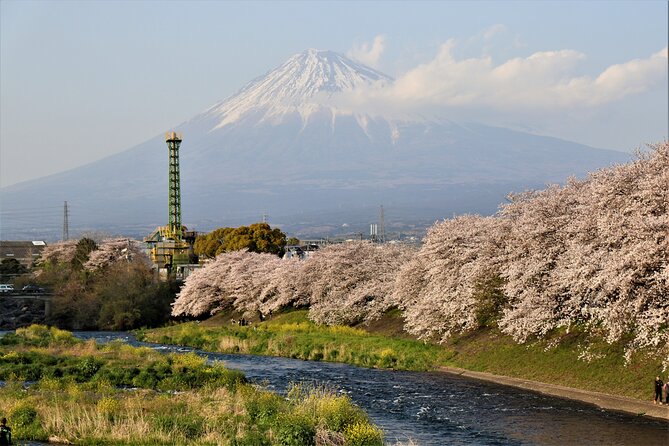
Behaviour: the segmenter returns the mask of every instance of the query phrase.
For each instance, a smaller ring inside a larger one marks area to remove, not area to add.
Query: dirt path
[[[630,398],[583,390],[528,380],[497,375],[491,373],[470,371],[464,369],[452,367],[440,367],[441,371],[500,384],[536,391],[545,394],[590,403],[604,409],[615,410],[662,419],[669,420],[669,405],[655,405],[652,401],[648,402]]]

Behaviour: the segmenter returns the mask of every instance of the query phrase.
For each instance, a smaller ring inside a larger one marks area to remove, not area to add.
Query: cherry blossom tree
[[[512,220],[513,235],[509,247],[505,291],[513,302],[502,322],[503,329],[521,341],[532,335],[541,335],[557,327],[580,323],[590,327],[601,327],[609,342],[617,341],[630,332],[633,336],[627,352],[642,347],[662,348],[668,354],[669,288],[669,216],[667,210],[669,199],[669,143],[653,145],[650,152],[638,155],[638,159],[632,163],[598,171],[582,182],[571,181],[563,188],[556,188],[549,194],[509,205],[501,212]],[[554,229],[542,234],[540,230],[531,231],[532,227]]]
[[[505,219],[467,215],[435,224],[428,232],[421,250],[414,258],[401,268],[395,282],[394,298],[404,311],[407,331],[425,339],[446,340],[452,333],[477,328],[477,313],[480,303],[476,296],[477,285],[480,281],[500,273],[500,256],[504,248],[503,241],[508,230]]]
[[[502,325],[507,328],[520,340],[524,341],[530,335],[544,336],[562,321],[561,303],[569,293],[555,278],[555,267],[566,251],[568,243],[566,229],[574,217],[573,210],[578,208],[578,193],[566,195],[560,186],[552,186],[544,190],[511,196],[511,203],[503,207],[499,218],[508,220],[511,229],[505,243],[506,252],[501,273],[506,280],[504,290],[513,305],[505,313]],[[567,189],[575,187],[579,184],[571,179]]]
[[[102,269],[112,264],[120,262],[141,262],[146,264],[150,264],[150,260],[143,250],[140,242],[132,239],[122,238],[104,239],[99,245],[98,249],[91,252],[88,261],[84,264],[84,268],[92,271]]]
[[[268,315],[283,308],[292,307],[304,307],[308,306],[310,301],[305,284],[305,277],[308,277],[307,267],[309,263],[301,261],[297,258],[282,259],[279,264],[266,275],[267,281],[261,291],[259,310],[264,315]]]
[[[250,315],[259,313],[266,314],[288,306],[310,306],[309,317],[319,323],[338,324],[371,319],[378,316],[392,304],[391,293],[396,270],[408,260],[410,250],[404,247],[374,245],[366,242],[351,242],[325,247],[306,260],[282,259],[270,254],[262,254],[240,251],[221,254],[211,263],[189,275],[173,306],[172,314],[176,316],[199,316],[207,313],[211,314],[230,308]]]
[[[399,246],[354,242],[326,246],[307,260],[282,260],[267,254],[236,252],[219,255],[214,262],[189,277],[173,307],[173,315],[200,315],[231,307],[239,311],[267,313],[288,306],[309,306],[309,318],[324,324],[351,324],[376,318],[395,305],[404,311],[407,330],[421,338],[444,341],[454,333],[475,329],[493,316],[494,324],[520,342],[547,336],[557,329],[581,329],[604,336],[610,343],[627,339],[627,356],[639,348],[657,348],[669,367],[669,151],[669,141],[654,145],[631,163],[597,171],[584,180],[570,179],[566,184],[513,195],[494,217],[484,217],[467,215],[437,223],[428,232],[420,251]]]
[[[190,274],[173,305],[172,314],[176,316],[200,316],[206,314],[214,314],[219,311],[231,308],[241,312],[254,313],[261,309],[262,304],[266,304],[271,307],[267,302],[278,294],[270,290],[271,280],[276,278],[275,270],[284,266],[283,261],[274,254],[261,254],[244,251],[234,251],[221,254],[212,262]]]
[[[51,263],[59,263],[57,262],[67,263],[71,262],[75,254],[78,240],[68,240],[49,244],[41,251],[40,261],[42,264]]]
[[[669,142],[651,146],[651,150],[638,156],[635,162],[597,171],[581,182],[571,178],[565,185],[513,195],[495,217],[464,216],[438,223],[429,230],[419,253],[400,269],[395,282],[394,299],[405,312],[407,330],[425,339],[445,340],[453,333],[474,329],[480,304],[476,289],[481,283],[499,284],[503,299],[498,326],[520,342],[550,334],[555,329],[579,326],[586,330],[603,334],[610,343],[631,335],[632,341],[627,344],[627,355],[639,348],[650,347],[661,351],[669,366],[669,215]]]
[[[406,246],[389,244],[381,245],[363,241],[330,245],[320,250],[305,262],[305,268],[301,276],[308,281],[306,294],[310,296],[310,305],[309,318],[317,322],[330,325],[341,324],[348,324],[376,319],[393,305],[393,284],[397,270],[409,260],[414,251]]]

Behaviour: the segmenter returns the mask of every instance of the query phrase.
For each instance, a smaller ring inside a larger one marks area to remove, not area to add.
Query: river
[[[100,343],[120,338],[133,345],[146,346],[165,352],[175,351],[182,352],[194,351],[212,360],[223,360],[229,368],[243,371],[250,380],[282,393],[291,382],[303,382],[326,386],[348,395],[371,416],[374,422],[384,430],[388,444],[405,443],[412,439],[415,445],[435,446],[450,445],[556,445],[669,445],[669,423],[663,421],[600,409],[591,405],[506,386],[438,372],[405,372],[362,368],[343,364],[305,361],[283,358],[246,355],[234,355],[213,353],[169,345],[137,342],[131,334],[119,332],[74,332],[81,339],[95,339]]]

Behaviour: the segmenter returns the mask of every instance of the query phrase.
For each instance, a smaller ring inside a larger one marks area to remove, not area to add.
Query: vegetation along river
[[[250,380],[282,393],[290,382],[303,382],[326,386],[347,394],[371,416],[374,422],[384,429],[387,444],[408,444],[410,439],[417,445],[669,445],[669,423],[659,420],[602,410],[591,405],[544,395],[519,389],[438,372],[404,372],[361,368],[344,364],[304,361],[284,358],[211,353],[194,350],[212,360],[223,360],[229,368],[242,370]],[[195,349],[170,345],[140,343],[130,333],[116,332],[78,332],[76,336],[83,339],[95,338],[99,343],[121,338],[134,346],[147,346],[167,352],[175,351],[187,352]]]

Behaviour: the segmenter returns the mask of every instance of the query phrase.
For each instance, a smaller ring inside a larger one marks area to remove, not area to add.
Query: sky
[[[665,1],[460,2],[456,1],[344,1],[246,2],[224,1],[60,1],[0,0],[0,187],[78,167],[135,146],[183,122],[240,89],[247,82],[281,64],[292,55],[308,48],[334,50],[366,63],[397,79],[390,89],[365,91],[346,100],[354,104],[434,114],[458,121],[487,123],[570,140],[596,147],[627,151],[668,138],[668,80],[667,75],[668,7]]]

